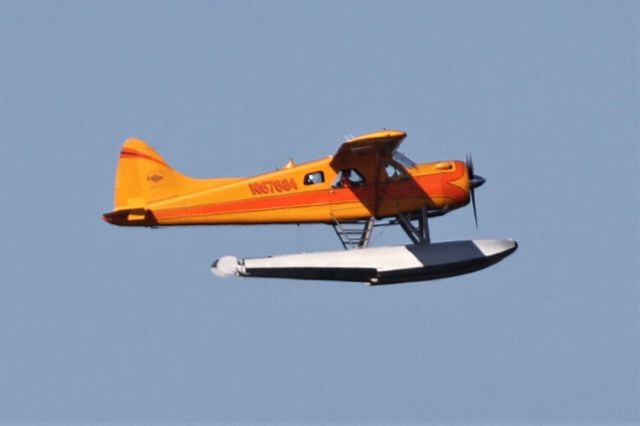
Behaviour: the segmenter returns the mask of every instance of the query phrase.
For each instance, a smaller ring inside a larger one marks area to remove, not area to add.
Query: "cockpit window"
[[[345,188],[365,185],[366,181],[362,174],[355,169],[344,169],[339,171],[333,184],[334,187],[339,188]]]
[[[398,151],[394,151],[392,156],[393,160],[394,160],[402,166],[406,168],[412,168],[416,166],[416,163],[414,162],[405,155]]]
[[[306,175],[305,174],[304,183],[306,185],[313,185],[321,183],[325,182],[324,181],[324,173],[321,171],[316,171],[318,172],[313,172]]]
[[[384,169],[388,179],[390,180],[394,180],[402,178],[407,176],[407,173],[400,167],[390,162],[386,164]]]

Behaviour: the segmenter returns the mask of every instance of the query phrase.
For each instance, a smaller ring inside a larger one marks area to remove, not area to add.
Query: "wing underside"
[[[350,139],[342,144],[332,159],[331,164],[334,168],[338,168],[342,165],[355,161],[365,161],[392,155],[402,141],[406,136],[406,132],[395,130],[381,130],[381,131],[370,133]]]

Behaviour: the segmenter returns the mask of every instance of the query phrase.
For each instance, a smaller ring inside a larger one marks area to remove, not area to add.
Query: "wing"
[[[330,164],[334,167],[339,167],[340,165],[349,163],[353,160],[361,161],[389,156],[399,145],[406,136],[405,132],[397,130],[384,130],[366,134],[350,139],[342,144],[333,158]]]

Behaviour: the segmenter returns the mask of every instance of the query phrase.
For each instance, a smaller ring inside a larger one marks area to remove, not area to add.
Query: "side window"
[[[318,172],[313,172],[306,175],[305,174],[304,180],[304,184],[307,185],[313,185],[321,183],[325,182],[324,181],[324,173],[321,171],[316,171]]]
[[[333,184],[334,187],[339,188],[345,188],[365,185],[366,181],[362,174],[355,169],[344,169],[339,171]]]
[[[394,180],[402,178],[407,176],[405,171],[398,167],[392,163],[387,163],[384,168],[386,175],[389,180]]]

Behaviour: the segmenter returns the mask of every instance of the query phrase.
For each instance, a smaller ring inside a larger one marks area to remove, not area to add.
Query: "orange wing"
[[[366,134],[350,139],[342,144],[333,158],[331,162],[332,167],[339,168],[343,165],[357,161],[364,161],[391,155],[391,154],[399,145],[406,136],[405,132],[397,130],[384,130]]]

